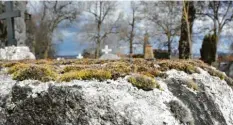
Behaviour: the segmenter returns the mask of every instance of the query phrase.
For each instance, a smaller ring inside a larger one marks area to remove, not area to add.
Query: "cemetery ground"
[[[233,86],[233,80],[224,73],[219,71],[212,67],[199,60],[180,60],[176,59],[170,60],[146,60],[142,58],[134,58],[131,63],[128,59],[114,60],[109,60],[87,59],[82,59],[50,60],[31,60],[9,61],[0,61],[1,74],[10,74],[14,80],[21,81],[30,79],[33,80],[38,80],[44,82],[52,81],[61,82],[69,82],[73,80],[95,80],[102,81],[110,79],[116,80],[120,77],[123,78],[127,76],[127,80],[135,86],[144,90],[150,90],[154,88],[161,88],[156,82],[154,78],[158,77],[162,78],[166,78],[167,76],[165,72],[169,70],[174,69],[190,74],[195,73],[199,73],[198,67],[203,69],[207,71],[210,75],[218,77],[222,80],[224,80],[229,84],[227,85]],[[192,83],[189,86],[190,88],[197,89],[196,85]]]

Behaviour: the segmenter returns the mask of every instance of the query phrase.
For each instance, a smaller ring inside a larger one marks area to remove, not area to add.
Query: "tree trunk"
[[[168,47],[167,45],[168,49],[169,59],[171,56],[171,38],[169,34],[168,37]]]
[[[100,36],[101,38],[100,34],[101,30],[101,22],[99,19],[97,27],[97,40],[96,53],[95,59],[96,57],[96,59],[100,57],[100,50],[101,40]]]
[[[184,5],[183,6],[183,12],[181,22],[181,34],[179,42],[179,58],[182,59],[187,59],[191,57],[192,41],[191,42],[192,34],[191,36],[192,32],[192,28],[195,17],[195,10],[194,5],[192,1],[185,1]]]
[[[130,34],[130,49],[129,47],[130,50],[129,55],[130,53],[130,58],[132,58],[133,54],[133,47],[134,33],[134,27],[135,23],[134,25],[135,21],[135,20],[133,15],[133,20],[131,25],[132,27]]]

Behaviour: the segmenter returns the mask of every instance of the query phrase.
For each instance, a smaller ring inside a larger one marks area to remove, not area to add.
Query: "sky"
[[[74,23],[69,26],[70,27],[63,28],[65,27],[60,28],[59,30],[62,35],[62,41],[57,41],[55,38],[54,41],[55,45],[56,43],[57,55],[60,56],[73,55],[77,55],[83,51],[84,49],[89,47],[90,45],[88,42],[80,41],[77,36],[78,36],[80,32],[80,28],[78,24],[77,23]],[[200,53],[200,50],[202,43],[203,36],[199,36],[194,38],[193,41],[193,53],[198,54]],[[122,1],[118,2],[118,11],[115,12],[121,12],[119,11],[126,12],[126,13],[130,11],[129,7],[130,5],[130,1]],[[228,52],[228,48],[229,44],[220,44],[223,42],[232,42],[228,39],[224,38],[220,40],[219,49],[218,51],[224,52]],[[201,26],[206,25],[210,25],[211,23],[211,21],[204,22],[199,20],[196,20],[193,27],[194,31],[194,32]],[[39,8],[40,5],[38,1],[34,1],[29,3],[28,8],[32,14],[34,10],[35,12],[35,8],[31,9],[30,5],[36,6]],[[157,41],[150,39],[151,44],[152,43],[156,43]],[[173,47],[178,49],[178,43],[176,42],[176,44],[172,44],[177,47]],[[157,46],[153,46],[153,48],[157,48]],[[127,52],[127,50],[124,50],[124,52]],[[125,47],[124,47],[125,49],[127,48]],[[178,38],[177,41],[179,40]]]

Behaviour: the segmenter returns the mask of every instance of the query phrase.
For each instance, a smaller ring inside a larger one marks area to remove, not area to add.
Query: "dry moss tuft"
[[[225,74],[220,71],[210,68],[208,69],[207,70],[210,75],[218,77],[222,80],[224,80],[226,76]]]
[[[187,61],[182,61],[184,60],[179,61],[169,60],[163,60],[165,61],[158,62],[158,64],[160,67],[159,69],[162,71],[166,71],[171,69],[175,69],[178,70],[183,71],[189,74],[196,73],[198,73],[199,72],[196,67],[197,66],[195,66],[191,64]]]
[[[161,89],[160,88],[159,84],[154,80],[154,79],[144,75],[138,75],[136,76],[132,76],[128,78],[128,82],[132,83],[132,85],[140,89],[147,90],[145,91],[153,90],[155,88]]]
[[[103,70],[98,70],[92,69],[94,70],[87,70],[73,71],[62,74],[59,80],[62,81],[64,81],[69,82],[69,81],[77,79],[78,80],[87,80],[96,79],[102,81],[107,79],[111,79],[111,72]]]
[[[24,67],[24,68],[14,72],[13,75],[13,79],[16,80],[22,81],[24,80],[31,79],[35,80],[39,80],[43,82],[46,82],[52,80],[56,80],[57,75],[56,74],[52,69],[49,68],[51,67],[41,66],[32,65],[28,65]]]
[[[72,71],[77,71],[81,70],[85,68],[86,67],[82,66],[70,65],[72,66],[67,66],[63,69],[63,73],[69,72]]]
[[[196,91],[198,90],[198,86],[197,83],[196,83],[191,79],[187,79],[189,80],[186,80],[187,87]]]

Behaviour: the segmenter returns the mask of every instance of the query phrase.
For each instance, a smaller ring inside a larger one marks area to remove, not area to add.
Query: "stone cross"
[[[79,53],[80,54],[76,57],[79,59],[83,59],[83,56]]]
[[[17,43],[15,39],[14,21],[14,17],[20,17],[21,15],[20,16],[20,11],[18,10],[13,10],[13,1],[5,1],[5,13],[1,14],[0,16],[0,20],[5,19],[6,19],[7,25],[7,37],[8,39],[7,46],[16,45],[17,45]]]
[[[106,46],[105,44],[105,48],[101,50],[103,51],[101,52],[105,52],[103,53],[107,54],[113,50],[111,49],[109,49],[107,44]]]

